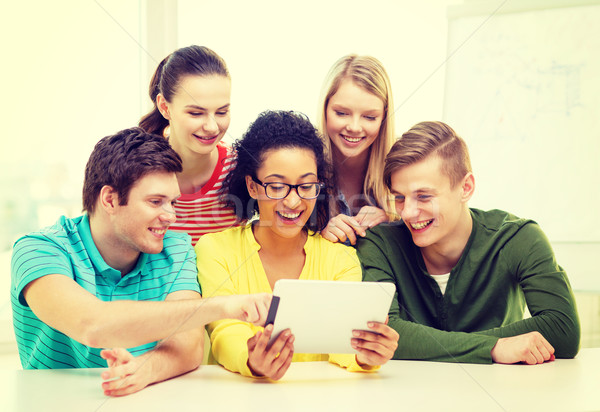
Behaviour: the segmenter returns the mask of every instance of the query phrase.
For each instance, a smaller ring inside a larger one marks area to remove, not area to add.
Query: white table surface
[[[422,410],[445,411],[511,411],[516,410],[539,411],[600,411],[600,348],[582,349],[574,360],[558,360],[540,365],[481,365],[410,361],[391,361],[376,373],[351,373],[326,362],[293,363],[282,381],[274,383],[263,380],[245,378],[214,365],[203,365],[200,369],[177,378],[151,386],[137,393],[121,398],[108,398],[103,395],[100,385],[100,369],[42,370],[0,370],[0,411],[231,411],[376,411]]]

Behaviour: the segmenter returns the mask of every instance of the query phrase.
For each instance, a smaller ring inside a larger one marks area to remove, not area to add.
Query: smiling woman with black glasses
[[[324,154],[324,146],[315,129],[306,116],[292,112],[265,112],[252,124],[242,139],[235,144],[237,163],[225,182],[229,205],[235,209],[238,217],[245,225],[202,237],[196,246],[198,275],[205,296],[242,294],[262,292],[271,293],[275,282],[280,279],[302,279],[360,281],[362,276],[360,265],[353,248],[325,240],[318,232],[325,227],[329,218],[330,173]],[[265,328],[234,320],[223,320],[208,325],[214,359],[226,368],[246,376],[265,377],[276,380],[284,375],[292,361],[307,361],[328,360],[352,371],[366,371],[376,369],[391,358],[397,346],[398,334],[385,324],[373,323],[370,332],[361,332],[361,337],[352,339],[352,344],[359,354],[294,354],[294,331],[284,330],[269,347],[272,325]]]
[[[265,193],[268,198],[277,200],[286,198],[292,189],[296,190],[298,196],[303,199],[310,200],[318,197],[321,187],[323,187],[323,183],[318,182],[308,183],[303,183],[295,185],[279,182],[274,182],[264,183],[253,176],[252,180],[265,188]]]

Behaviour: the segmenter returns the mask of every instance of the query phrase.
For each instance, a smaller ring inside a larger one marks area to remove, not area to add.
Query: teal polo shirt
[[[94,348],[81,344],[41,321],[28,306],[22,293],[26,285],[36,279],[49,274],[60,274],[70,277],[82,287],[102,301],[131,300],[142,301],[163,301],[169,293],[184,290],[200,291],[197,279],[196,256],[188,234],[167,231],[164,238],[163,249],[159,254],[141,254],[134,269],[124,276],[105,262],[94,243],[91,235],[88,216],[86,214],[71,220],[63,216],[53,225],[20,238],[14,245],[11,264],[11,299],[13,311],[13,323],[20,357],[23,368],[28,369],[107,367],[106,361],[100,357],[101,348]],[[156,341],[127,350],[136,356],[156,347]]]

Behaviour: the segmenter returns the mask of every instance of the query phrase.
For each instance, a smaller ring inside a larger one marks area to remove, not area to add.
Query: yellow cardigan
[[[203,297],[259,293],[273,293],[258,254],[260,247],[253,235],[251,224],[243,226],[231,228],[221,232],[207,234],[201,237],[195,247],[197,257],[198,275]],[[299,279],[361,281],[362,275],[360,264],[354,249],[338,243],[332,243],[315,234],[308,236],[304,248],[306,259]],[[210,323],[207,327],[211,342],[213,358],[228,370],[247,376],[253,376],[247,364],[248,359],[247,340],[264,328],[230,318]],[[379,367],[364,368],[358,365],[354,354],[302,354],[294,353],[293,361],[313,361],[328,360],[352,371],[372,371]],[[311,301],[307,297],[307,305]]]

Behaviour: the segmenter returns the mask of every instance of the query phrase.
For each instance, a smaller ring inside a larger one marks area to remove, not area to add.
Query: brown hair
[[[122,130],[114,135],[102,138],[95,146],[86,165],[83,189],[83,210],[91,215],[94,211],[97,200],[103,186],[110,186],[117,192],[120,205],[126,205],[129,193],[133,185],[148,173],[159,172],[177,173],[183,171],[180,157],[171,147],[166,139],[158,135],[147,133],[139,127]]]
[[[451,186],[455,187],[464,177],[468,173],[472,171],[468,149],[463,139],[457,135],[453,129],[445,123],[437,121],[428,121],[418,123],[406,132],[402,136],[392,147],[385,160],[383,175],[385,185],[391,190],[391,175],[399,169],[423,160],[430,155],[437,155],[443,160],[442,172],[449,177]]]

